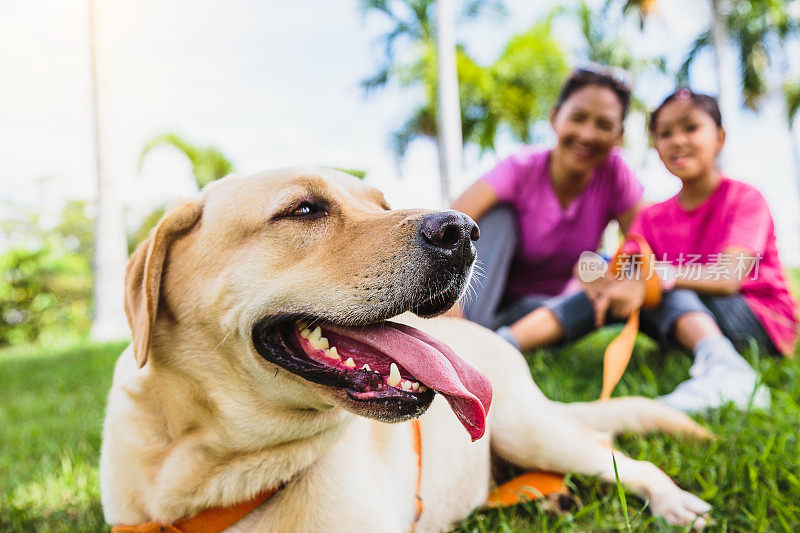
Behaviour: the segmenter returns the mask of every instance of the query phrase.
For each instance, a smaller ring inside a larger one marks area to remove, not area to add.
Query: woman
[[[604,229],[615,218],[625,232],[642,206],[642,188],[616,150],[623,137],[623,123],[630,101],[630,86],[616,73],[601,67],[574,70],[563,86],[550,118],[558,142],[551,149],[536,151],[529,149],[506,159],[466,190],[452,206],[480,223],[481,237],[477,244],[479,265],[484,269],[482,282],[477,284],[475,297],[464,302],[459,314],[494,330],[516,345],[508,326],[538,307],[545,306],[560,322],[569,321],[571,314],[566,299],[557,297],[569,291],[573,269],[582,251],[598,249]]]

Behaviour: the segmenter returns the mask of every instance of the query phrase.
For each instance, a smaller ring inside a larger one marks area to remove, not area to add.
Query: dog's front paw
[[[713,523],[709,515],[712,506],[693,494],[674,486],[668,490],[651,496],[650,506],[653,513],[657,516],[662,516],[669,524],[684,527],[690,526],[697,531],[704,529],[706,525]]]

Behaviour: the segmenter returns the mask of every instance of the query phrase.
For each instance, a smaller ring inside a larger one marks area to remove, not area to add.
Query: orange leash
[[[521,475],[503,484],[491,491],[486,503],[486,507],[497,507],[515,505],[527,500],[533,500],[554,494],[567,492],[563,475],[550,472],[530,472]],[[619,335],[609,345],[604,354],[603,384],[600,399],[608,399],[624,373],[630,360],[639,326],[639,310],[631,314]],[[623,242],[611,260],[610,271],[615,274],[623,274],[624,266],[632,264],[629,254],[622,254],[624,246],[628,241],[637,242],[642,261],[636,265],[647,274],[654,272],[652,266],[654,258],[651,248],[643,238],[637,235],[630,235]],[[644,307],[649,308],[657,306],[660,302],[662,294],[661,284],[658,276],[654,275],[645,279],[646,287]]]
[[[413,533],[420,519],[424,508],[421,496],[422,470],[422,454],[421,431],[420,424],[418,419],[412,419],[410,423],[412,431],[413,442],[413,446],[417,459],[417,476],[415,496],[415,516],[410,531]]]
[[[499,486],[490,492],[485,505],[491,508],[515,505],[525,501],[535,500],[549,495],[567,492],[563,475],[557,473],[536,471],[523,474]]]
[[[608,346],[604,355],[603,382],[600,400],[608,399],[624,373],[630,360],[639,326],[639,310],[635,310],[630,316],[622,331]],[[635,234],[627,236],[611,260],[610,271],[616,275],[620,275],[631,255],[621,253],[627,242],[632,241],[638,244],[641,261],[637,266],[647,274],[654,273],[645,279],[646,285],[644,307],[649,308],[655,307],[660,303],[662,295],[661,283],[653,268],[654,255],[646,240],[640,236]]]

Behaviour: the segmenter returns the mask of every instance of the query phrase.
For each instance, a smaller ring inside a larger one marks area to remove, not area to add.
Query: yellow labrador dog
[[[478,228],[470,218],[453,211],[391,210],[379,192],[347,174],[319,168],[291,168],[248,176],[233,175],[208,185],[197,199],[169,212],[130,259],[126,280],[126,308],[134,339],[117,363],[105,421],[101,465],[102,502],[108,523],[131,526],[152,521],[170,523],[208,508],[232,505],[279,486],[275,495],[233,525],[230,531],[376,531],[406,533],[415,524],[418,468],[411,419],[418,417],[421,430],[421,498],[425,505],[415,530],[440,532],[484,504],[491,484],[491,458],[495,456],[524,468],[597,475],[610,482],[615,478],[608,444],[613,433],[660,430],[704,437],[705,431],[687,417],[653,401],[637,398],[578,404],[552,403],[538,390],[520,353],[486,329],[459,319],[422,319],[443,313],[462,295],[471,274]],[[657,466],[616,453],[621,480],[631,490],[649,501],[651,510],[673,524],[703,526],[710,505],[677,487]]]

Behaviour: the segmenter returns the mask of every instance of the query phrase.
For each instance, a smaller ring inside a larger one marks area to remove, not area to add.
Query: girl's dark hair
[[[607,67],[595,64],[591,64],[572,71],[562,87],[555,108],[558,111],[565,101],[575,92],[587,86],[596,86],[610,88],[619,100],[622,106],[622,120],[626,117],[631,98],[631,78],[629,73],[623,69]]]
[[[679,88],[669,95],[665,99],[650,115],[648,127],[651,135],[655,134],[655,129],[659,112],[663,109],[664,106],[674,101],[681,100],[689,101],[694,106],[698,108],[710,116],[718,127],[722,127],[722,120],[719,105],[715,98],[706,94],[696,93],[687,88]]]

